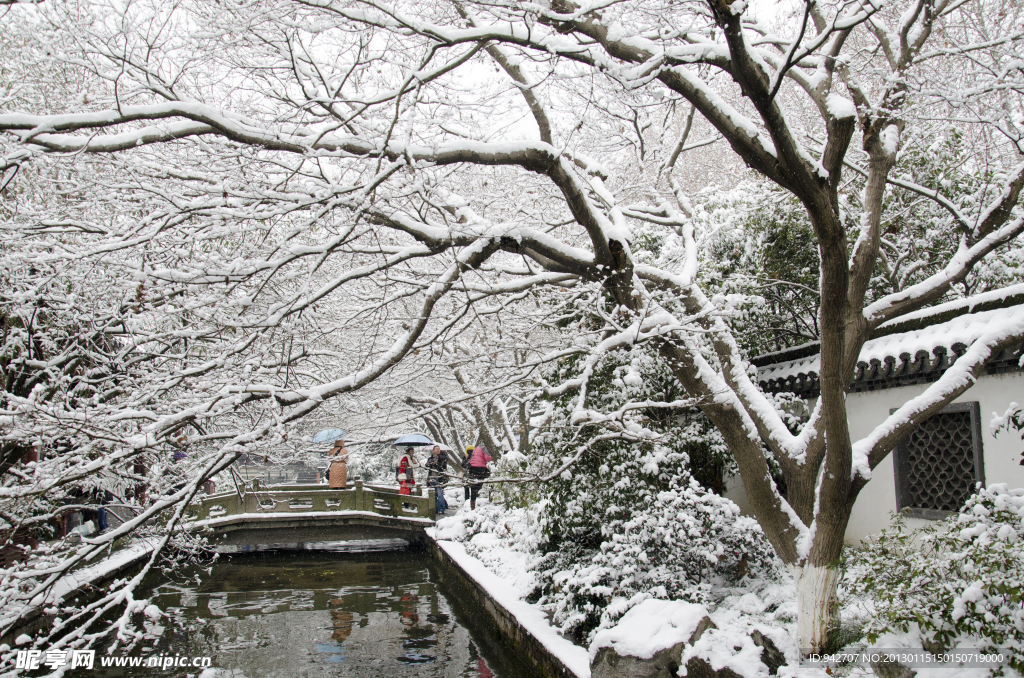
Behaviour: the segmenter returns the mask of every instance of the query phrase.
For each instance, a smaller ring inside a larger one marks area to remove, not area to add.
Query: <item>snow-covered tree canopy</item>
[[[643,407],[698,405],[719,429],[733,453],[755,514],[783,562],[809,570],[814,606],[829,598],[834,580],[818,571],[836,561],[852,500],[902,434],[970,387],[992,353],[1024,337],[1024,325],[1001,323],[972,344],[943,377],[862,441],[851,440],[844,402],[861,346],[876,326],[944,298],[977,269],[1015,246],[1023,228],[1024,134],[1021,5],[1007,0],[858,0],[760,6],[738,0],[590,2],[391,2],[344,0],[92,3],[74,0],[9,8],[2,17],[2,158],[4,366],[4,517],[14,525],[51,489],[107,472],[126,485],[143,481],[173,445],[194,449],[201,476],[225,467],[247,443],[285,440],[292,424],[330,400],[392,379],[391,389],[425,392],[432,370],[492,361],[492,390],[530,379],[541,364],[584,353],[579,372],[556,386],[534,383],[535,395],[578,394],[573,424],[599,424],[623,436],[646,436],[587,399],[587,379],[604,353],[643,342],[659,353],[686,390],[685,398]],[[821,340],[821,397],[798,433],[753,380],[731,323],[738,300],[703,279],[721,236],[691,199],[705,183],[736,177],[742,160],[762,192],[795,201],[817,244],[816,330]],[[924,177],[905,163],[955,138],[958,165]],[[35,441],[66,441],[61,453],[29,470],[11,465]],[[762,443],[770,450],[787,481],[785,498],[774,485]],[[457,397],[468,403],[482,390],[478,384]],[[918,251],[928,239],[949,244]]]

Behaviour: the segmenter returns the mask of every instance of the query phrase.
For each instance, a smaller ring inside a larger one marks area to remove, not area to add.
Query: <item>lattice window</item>
[[[895,454],[898,508],[918,517],[937,518],[960,509],[966,500],[975,490],[976,483],[984,482],[981,449],[978,403],[965,403],[952,406],[925,421],[902,441]]]

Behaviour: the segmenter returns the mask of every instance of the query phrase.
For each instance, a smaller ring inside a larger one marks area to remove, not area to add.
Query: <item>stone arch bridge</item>
[[[191,528],[205,532],[213,545],[226,551],[243,551],[263,547],[300,548],[304,545],[326,542],[363,542],[373,540],[403,539],[413,546],[424,543],[424,529],[434,524],[435,514],[434,488],[429,488],[424,494],[419,487],[414,495],[400,495],[395,488],[365,484],[358,478],[344,489],[330,489],[324,485],[288,485],[266,486],[256,480],[226,492],[206,496],[189,506],[187,516]]]

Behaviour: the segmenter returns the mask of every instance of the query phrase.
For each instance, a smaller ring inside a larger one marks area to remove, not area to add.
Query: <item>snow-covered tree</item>
[[[663,360],[644,346],[633,346],[630,350],[607,353],[588,383],[588,402],[609,412],[623,408],[622,423],[641,443],[607,433],[600,427],[570,425],[576,402],[571,392],[553,401],[545,428],[537,431],[529,464],[551,478],[541,487],[538,520],[544,531],[538,550],[545,555],[538,564],[540,598],[563,629],[581,633],[612,625],[631,607],[649,596],[708,603],[714,585],[748,576],[763,577],[775,574],[779,563],[755,521],[739,516],[740,508],[722,495],[731,460],[720,434],[696,408],[642,406],[646,403],[672,403],[684,391]],[[575,374],[574,357],[545,369],[544,378],[554,384],[560,381],[559,374]]]
[[[467,345],[479,360],[501,361],[506,385],[531,383],[540,365],[569,356],[582,356],[556,386],[535,381],[537,395],[575,394],[570,424],[602,427],[626,440],[643,438],[623,425],[623,408],[607,412],[587,399],[588,381],[605,353],[642,344],[658,354],[730,447],[758,523],[798,584],[801,647],[822,647],[845,529],[855,497],[902,435],[968,389],[991,356],[1024,336],[1024,325],[995,323],[932,385],[862,440],[851,440],[844,401],[862,345],[876,326],[951,295],[971,274],[1016,247],[1024,222],[1018,199],[1024,182],[1020,5],[1006,0],[857,0],[799,4],[763,14],[741,1],[516,2],[336,0],[93,4],[77,0],[10,9],[4,20],[17,76],[3,75],[4,254],[32,276],[49,267],[89,289],[85,305],[67,291],[64,306],[99,314],[106,347],[122,346],[123,365],[147,375],[85,398],[4,393],[4,443],[17,445],[74,428],[76,457],[3,477],[5,503],[43,495],[75,464],[83,477],[175,444],[196,448],[197,476],[219,470],[254,440],[286,441],[294,423],[332,399],[399,375],[406,389],[430,362],[451,361],[458,343],[484,315],[510,324]],[[745,300],[701,286],[714,237],[695,220],[688,193],[710,180],[737,176],[739,162],[802,209],[817,243],[816,329],[821,342],[820,397],[800,430],[790,432],[785,413],[757,387],[731,322]],[[921,182],[897,163],[954,125],[962,135],[958,172]],[[894,255],[925,226],[904,220],[908,197],[927,202],[932,227],[953,239],[926,262]],[[47,339],[46,360],[18,363],[26,369],[52,369],[51,383],[71,383],[74,367],[52,362],[64,343]],[[48,287],[32,284],[10,297],[24,308],[43,302]],[[562,320],[583,312],[592,320],[582,334],[560,335]],[[52,86],[58,76],[81,83],[81,97]],[[66,332],[72,325],[52,316],[41,332]],[[776,463],[788,489],[784,497],[769,470]],[[649,233],[658,233],[660,249],[640,247]],[[169,496],[167,506],[188,497],[187,487]]]

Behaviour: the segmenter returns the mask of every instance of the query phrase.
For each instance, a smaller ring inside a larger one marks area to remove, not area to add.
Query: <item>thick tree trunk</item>
[[[829,630],[831,626],[839,574],[839,569],[833,566],[791,565],[790,569],[796,582],[798,615],[798,642],[803,654],[820,652],[825,647]]]

